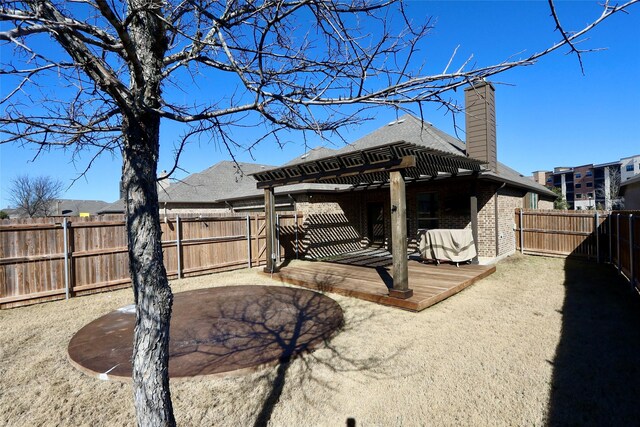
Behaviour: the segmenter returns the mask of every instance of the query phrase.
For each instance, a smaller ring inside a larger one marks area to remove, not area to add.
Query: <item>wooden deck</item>
[[[414,292],[412,297],[405,300],[389,297],[388,290],[392,283],[392,274],[391,267],[368,267],[356,265],[348,265],[329,262],[296,261],[290,265],[282,267],[279,272],[274,274],[273,278],[280,281],[312,289],[335,293],[412,311],[421,311],[461,291],[479,280],[492,274],[497,269],[492,265],[462,265],[458,266],[450,264],[423,264],[414,260],[409,260],[409,286]]]

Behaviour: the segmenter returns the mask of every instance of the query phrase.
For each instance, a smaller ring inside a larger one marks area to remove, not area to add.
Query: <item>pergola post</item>
[[[275,247],[274,243],[275,231],[275,205],[274,190],[272,187],[264,188],[265,212],[265,227],[266,247],[265,252],[266,260],[266,264],[264,271],[269,273],[274,272],[276,267],[275,262]]]
[[[404,299],[410,298],[413,294],[413,290],[409,289],[408,280],[407,247],[406,210],[405,183],[401,170],[390,171],[391,224],[392,244],[393,272],[393,287],[389,291],[389,296]]]

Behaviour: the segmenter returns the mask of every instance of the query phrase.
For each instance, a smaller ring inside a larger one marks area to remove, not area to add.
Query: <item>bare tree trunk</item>
[[[136,320],[133,349],[133,383],[137,422],[139,426],[175,426],[169,386],[168,363],[169,328],[173,298],[163,263],[156,177],[159,142],[159,117],[154,114],[146,114],[133,120],[124,119],[123,125],[125,144],[123,151],[123,181],[126,197],[126,220],[129,243],[129,261],[136,307]]]

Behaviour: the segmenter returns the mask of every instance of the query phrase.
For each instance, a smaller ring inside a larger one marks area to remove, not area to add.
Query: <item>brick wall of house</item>
[[[514,210],[523,206],[523,191],[507,188],[498,189],[497,184],[485,183],[480,185],[478,196],[478,251],[480,257],[492,257],[508,255],[515,251]],[[496,202],[497,206],[497,228],[496,225]]]
[[[522,192],[514,189],[501,189],[498,194],[498,209],[499,213],[498,224],[498,252],[497,257],[514,253],[516,249],[515,244],[514,217],[516,208],[522,208],[523,202]]]
[[[305,215],[305,220],[307,257],[311,258],[324,257],[359,249],[370,244],[368,236],[368,220],[367,209],[370,204],[379,203],[383,205],[384,219],[384,247],[389,250],[391,239],[390,196],[388,188],[342,193],[302,195],[296,196],[296,209]],[[417,213],[417,195],[426,192],[435,192],[438,198],[438,228],[462,229],[471,227],[470,219],[469,194],[466,189],[468,184],[436,181],[416,184],[408,184],[406,188],[407,206],[407,233],[410,249],[414,250],[417,245],[418,222]]]
[[[406,190],[407,198],[407,216],[409,220],[408,236],[410,249],[414,250],[417,246],[418,224],[418,214],[417,210],[418,200],[418,194],[426,192],[433,192],[437,194],[438,204],[438,228],[445,229],[471,229],[470,202],[470,194],[467,190],[468,184],[455,183],[444,181],[435,181],[431,182],[414,184],[409,185]]]
[[[304,225],[303,249],[306,258],[319,258],[331,256],[360,249],[362,240],[359,195],[352,193],[337,193],[333,194],[296,195],[296,209],[304,214]]]
[[[436,193],[438,201],[438,228],[461,229],[471,228],[469,195],[465,186],[449,182],[436,181],[424,183],[411,183],[406,186],[407,232],[409,249],[415,250],[417,245],[418,224],[417,209],[418,194],[428,192]],[[371,203],[384,203],[385,247],[389,249],[391,240],[390,195],[388,187],[380,190],[372,190],[361,192],[360,198],[362,209],[361,233],[363,237],[363,244],[369,243],[367,233],[368,228],[367,205]]]
[[[478,212],[478,240],[477,244],[478,250],[478,256],[483,257],[494,257],[496,245],[495,234],[495,214],[496,200],[495,193],[497,189],[497,185],[490,183],[480,183],[477,194]]]
[[[390,211],[390,197],[388,187],[377,190],[358,191],[352,192],[298,197],[297,209],[305,213],[305,220],[308,230],[309,255],[314,257],[346,252],[364,247],[369,243],[367,236],[368,231],[367,205],[371,203],[382,203],[384,208],[385,248],[390,249],[391,234]],[[499,188],[499,184],[488,182],[479,182],[477,190],[478,202],[478,244],[479,256],[492,258],[509,254],[515,252],[514,212],[516,208],[523,208],[523,191],[510,188]],[[438,196],[438,208],[439,228],[464,229],[471,229],[470,206],[470,183],[461,181],[434,181],[418,184],[408,184],[406,188],[409,249],[415,249],[418,229],[417,210],[417,195],[424,192],[435,192]],[[538,205],[539,209],[549,209],[553,207],[553,201],[539,200]],[[496,231],[496,202],[498,212],[497,227]]]

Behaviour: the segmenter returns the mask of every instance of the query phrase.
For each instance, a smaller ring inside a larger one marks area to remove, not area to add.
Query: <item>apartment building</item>
[[[612,162],[599,164],[588,164],[572,167],[563,166],[557,167],[552,171],[533,171],[533,180],[550,188],[560,188],[567,202],[570,209],[583,210],[600,208],[608,210],[617,208],[620,202],[618,195],[620,184],[640,173],[640,155],[635,155]]]

